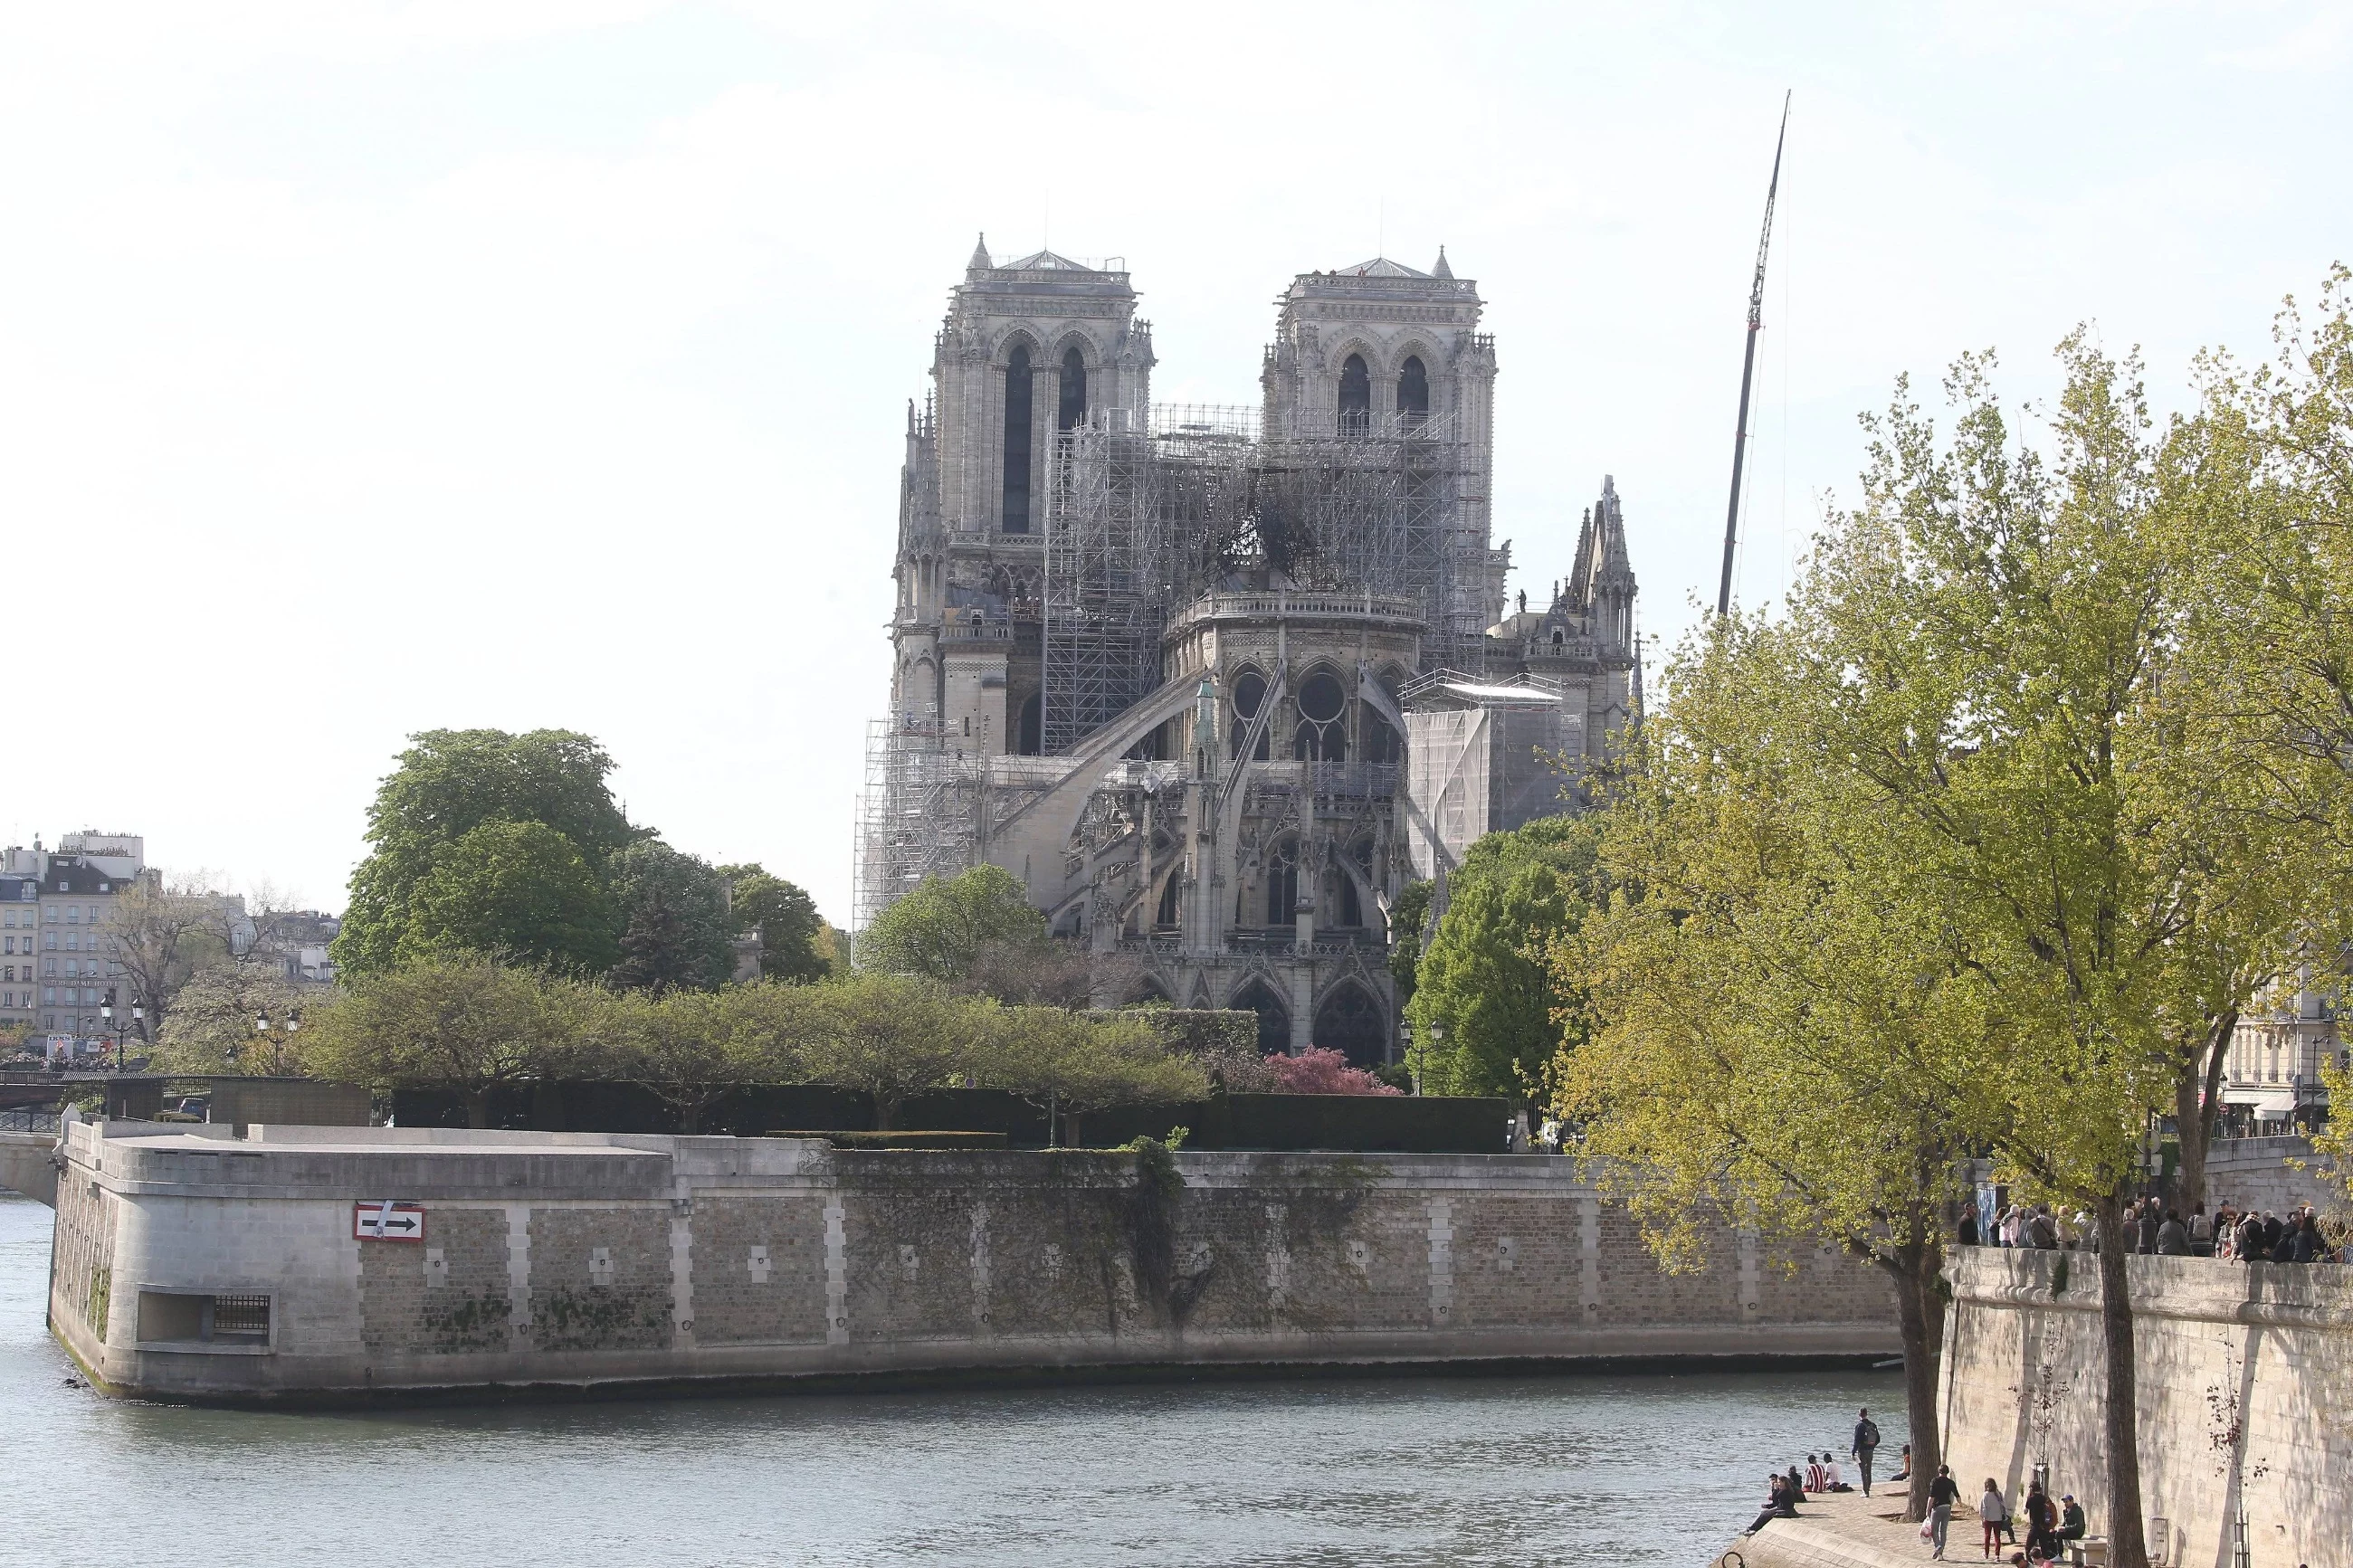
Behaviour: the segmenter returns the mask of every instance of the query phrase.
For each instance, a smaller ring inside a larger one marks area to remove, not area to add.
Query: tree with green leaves
[[[596,1039],[611,994],[594,984],[508,965],[477,953],[426,956],[398,969],[364,973],[330,1004],[305,1011],[307,1067],[318,1077],[382,1088],[423,1088],[453,1092],[465,1104],[470,1128],[487,1127],[491,1096],[503,1086],[564,1074],[596,1058],[587,1043]]]
[[[1562,991],[1588,994],[1598,1027],[1556,1067],[1556,1106],[1603,1185],[1627,1205],[1667,1268],[1702,1267],[1717,1226],[1745,1226],[1805,1245],[1829,1238],[1879,1268],[1894,1288],[1913,1441],[1910,1517],[1923,1518],[1939,1456],[1936,1414],[1944,1314],[1942,1232],[1947,1205],[1959,1195],[1962,1148],[1953,1110],[1914,1064],[1924,1052],[1985,1032],[1980,988],[1950,956],[1936,904],[1888,858],[1899,842],[1854,831],[1858,793],[1834,773],[1812,767],[1798,730],[1780,721],[1798,652],[1790,626],[1725,618],[1685,645],[1667,672],[1668,698],[1644,724],[1641,767],[1627,773],[1600,820],[1602,864],[1619,894],[1581,929],[1557,939],[1549,955]]]
[[[935,981],[919,976],[869,972],[808,989],[813,1008],[805,1058],[809,1081],[867,1093],[874,1102],[879,1130],[896,1131],[902,1107],[913,1095],[952,1085],[979,1068],[993,1028],[994,1004],[984,999],[957,995]]]
[[[824,1001],[810,988],[760,983],[715,990],[621,991],[603,997],[588,1021],[595,1037],[593,1065],[598,1074],[640,1086],[662,1100],[675,1114],[680,1133],[699,1133],[705,1117],[729,1094],[744,1084],[793,1081],[817,1029]]]
[[[831,934],[809,894],[794,883],[765,872],[756,862],[722,867],[721,873],[730,883],[733,918],[739,932],[758,934],[762,944],[761,971],[765,979],[807,984],[828,978],[835,969]]]
[[[1425,1094],[1501,1095],[1526,1103],[1535,1100],[1567,1030],[1582,1031],[1580,998],[1546,960],[1549,946],[1577,929],[1593,905],[1599,830],[1589,818],[1545,818],[1515,831],[1490,834],[1474,843],[1450,880],[1450,900],[1417,970],[1417,984],[1406,1015],[1415,1029],[1409,1058]]]
[[[1209,1082],[1199,1068],[1176,1055],[1148,1021],[1134,1013],[1085,1013],[1046,1005],[990,1008],[974,1075],[980,1086],[1008,1090],[1047,1111],[1050,1146],[1065,1131],[1075,1143],[1085,1114],[1121,1106],[1188,1103],[1207,1097]]]
[[[343,973],[354,976],[397,966],[407,953],[445,949],[447,930],[417,931],[419,893],[438,877],[436,897],[443,906],[501,902],[453,886],[467,879],[451,857],[461,839],[491,824],[536,824],[566,840],[601,890],[607,859],[637,837],[606,783],[613,761],[590,737],[547,729],[517,735],[491,730],[420,731],[380,785],[368,816],[369,854],[353,876],[350,902],[332,953]],[[596,967],[595,944],[577,941],[578,929],[594,912],[560,900],[555,918],[564,929],[548,932],[501,931],[497,945],[560,955],[574,967]],[[536,855],[543,866],[555,857]]]
[[[1399,891],[1387,913],[1389,945],[1388,966],[1392,977],[1398,1006],[1403,1010],[1410,1003],[1416,987],[1417,972],[1423,947],[1424,929],[1436,884],[1430,879],[1410,881]]]
[[[658,838],[646,837],[621,848],[610,858],[607,868],[612,898],[623,922],[611,977],[615,985],[632,990],[716,990],[733,977],[734,920],[730,911],[727,878],[702,858],[678,851]]]
[[[601,974],[619,959],[613,904],[606,882],[572,838],[543,822],[498,820],[480,824],[437,850],[427,871],[408,890],[399,935],[390,952],[393,963],[412,963],[430,955],[471,952],[497,954],[512,962],[580,975]],[[377,972],[373,956],[359,973]]]
[[[879,914],[860,937],[860,956],[864,966],[889,973],[923,977],[945,986],[964,986],[985,963],[1002,967],[1023,955],[1049,956],[1050,942],[1043,915],[1030,903],[1021,882],[1001,868],[983,863],[954,877],[929,877]]]
[[[196,970],[177,991],[152,1059],[150,1070],[173,1073],[296,1076],[307,1071],[305,1031],[288,1027],[310,1002],[313,1008],[327,997],[315,992],[307,996],[275,965],[216,963]],[[257,1020],[266,1016],[271,1026],[258,1029]]]

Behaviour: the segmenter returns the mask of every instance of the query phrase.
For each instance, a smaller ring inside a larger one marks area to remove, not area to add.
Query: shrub
[[[1381,1081],[1368,1072],[1349,1066],[1342,1053],[1333,1048],[1312,1047],[1298,1056],[1273,1056],[1266,1058],[1282,1093],[1301,1094],[1397,1096],[1401,1090]]]

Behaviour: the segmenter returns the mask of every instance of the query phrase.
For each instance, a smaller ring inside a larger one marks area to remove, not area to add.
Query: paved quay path
[[[1927,1563],[1931,1547],[1918,1535],[1919,1524],[1904,1521],[1905,1487],[1881,1483],[1869,1500],[1858,1492],[1807,1497],[1795,1519],[1774,1520],[1755,1536],[1734,1540],[1715,1561],[1732,1568],[1876,1568]],[[1956,1519],[1948,1534],[1947,1563],[1979,1562],[1979,1529],[1973,1514],[1966,1520]]]

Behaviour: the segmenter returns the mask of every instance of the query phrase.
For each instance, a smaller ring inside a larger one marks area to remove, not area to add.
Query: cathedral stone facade
[[[1158,407],[1150,398],[1154,345],[1123,263],[1085,264],[1046,251],[998,264],[983,247],[974,253],[936,341],[931,396],[909,413],[898,542],[891,712],[872,727],[859,841],[858,924],[923,879],[987,860],[1020,877],[1057,935],[1127,960],[1101,966],[1119,996],[1255,1010],[1268,1048],[1339,1047],[1360,1063],[1393,1059],[1398,1046],[1386,911],[1406,880],[1446,872],[1473,832],[1578,805],[1580,774],[1640,707],[1634,587],[1614,483],[1587,517],[1573,571],[1545,610],[1505,613],[1509,547],[1489,543],[1495,351],[1476,287],[1440,258],[1427,273],[1386,259],[1296,277],[1283,296],[1256,409]],[[1493,778],[1531,769],[1512,752],[1532,733],[1553,762],[1498,805]],[[1461,717],[1508,709],[1535,724]],[[1419,733],[1446,766],[1408,755]]]

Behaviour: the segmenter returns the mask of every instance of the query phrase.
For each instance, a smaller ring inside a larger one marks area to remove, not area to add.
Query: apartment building
[[[52,850],[37,838],[30,848],[13,846],[0,851],[0,1024],[29,1024],[43,1034],[74,1036],[92,1042],[107,1029],[101,1012],[111,984],[119,984],[121,966],[107,952],[106,921],[121,895],[148,873],[141,836],[88,831],[65,835]]]

